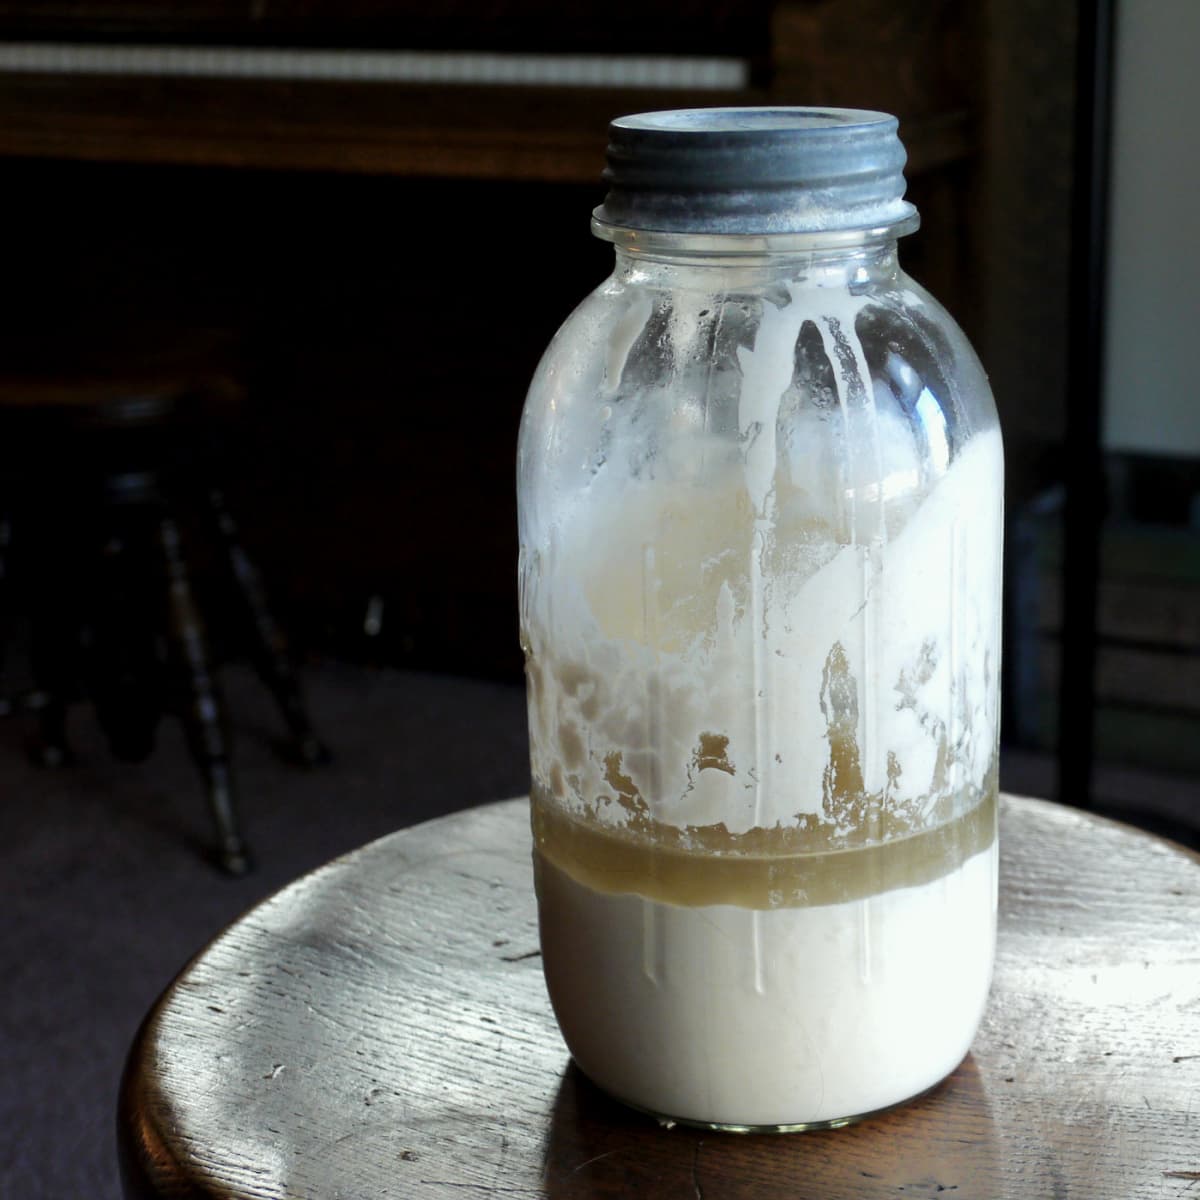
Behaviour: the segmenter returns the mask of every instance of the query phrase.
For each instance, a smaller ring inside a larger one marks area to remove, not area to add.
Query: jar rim
[[[684,255],[690,257],[760,256],[844,249],[892,241],[915,232],[920,227],[920,216],[914,206],[908,203],[906,213],[893,220],[861,227],[799,232],[771,232],[715,233],[643,228],[615,223],[605,219],[603,206],[597,207],[591,215],[591,233],[601,240],[607,241],[623,252],[636,255]]]

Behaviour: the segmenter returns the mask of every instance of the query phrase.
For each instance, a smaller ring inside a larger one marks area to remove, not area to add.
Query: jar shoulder
[[[558,432],[580,422],[594,428],[596,415],[616,406],[637,411],[643,430],[662,423],[687,426],[698,407],[705,409],[704,428],[735,431],[747,389],[775,389],[781,416],[859,391],[901,410],[937,403],[960,437],[998,424],[994,400],[978,355],[953,317],[929,291],[901,270],[863,286],[823,286],[806,279],[713,271],[695,272],[687,287],[669,286],[651,272],[631,280],[614,275],[595,288],[566,319],[543,354],[528,391],[522,422],[521,455],[547,451]]]

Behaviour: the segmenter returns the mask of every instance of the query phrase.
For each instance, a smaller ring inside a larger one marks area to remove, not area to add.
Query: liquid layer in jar
[[[792,829],[759,829],[735,836],[719,827],[681,830],[646,822],[647,828],[620,827],[567,813],[559,803],[535,786],[532,797],[532,821],[535,850],[584,886],[604,893],[632,893],[662,902],[685,906],[726,904],[757,909],[837,904],[900,888],[919,886],[951,873],[996,841],[997,797],[994,784],[966,800],[962,814],[934,826],[887,840],[837,849],[803,851],[804,831]]]

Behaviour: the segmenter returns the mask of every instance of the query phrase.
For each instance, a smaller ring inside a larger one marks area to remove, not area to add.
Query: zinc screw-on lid
[[[602,223],[626,228],[685,233],[731,234],[802,233],[880,227],[910,218],[916,210],[903,199],[906,153],[898,135],[898,119],[886,113],[841,108],[765,107],[687,109],[622,116],[611,123],[605,177],[610,190],[595,216]]]

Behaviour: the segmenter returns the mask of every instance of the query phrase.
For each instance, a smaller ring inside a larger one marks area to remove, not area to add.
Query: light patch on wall
[[[1200,375],[1196,363],[1195,321],[1200,309],[1200,230],[1196,218],[1196,198],[1200,193],[1200,146],[1194,114],[1200,110],[1200,73],[1195,68],[1200,39],[1200,4],[1195,0],[1125,0],[1117,10],[1104,391],[1104,446],[1109,450],[1185,457],[1200,456]]]

